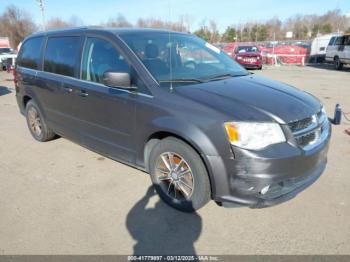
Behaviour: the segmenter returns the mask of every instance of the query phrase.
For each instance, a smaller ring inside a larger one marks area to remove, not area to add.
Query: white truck
[[[14,66],[17,55],[10,46],[9,40],[8,37],[0,37],[0,70],[7,70],[5,69],[9,66]]]

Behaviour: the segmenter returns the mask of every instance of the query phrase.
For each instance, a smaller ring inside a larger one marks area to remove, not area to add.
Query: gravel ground
[[[134,252],[147,254],[186,254],[190,253],[207,254],[350,254],[350,136],[345,134],[344,130],[350,127],[350,123],[345,121],[339,126],[334,126],[327,169],[318,181],[295,199],[281,205],[265,209],[234,208],[230,209],[220,208],[213,201],[196,214],[185,214],[172,209],[163,204],[149,189],[151,184],[148,175],[135,169],[103,157],[63,138],[45,143],[35,142],[30,135],[23,116],[19,112],[16,104],[14,88],[10,73],[0,72],[0,254],[133,254]],[[325,105],[331,116],[335,103],[341,103],[344,110],[350,112],[350,70],[335,71],[328,67],[270,67],[254,72],[298,87],[317,96]]]

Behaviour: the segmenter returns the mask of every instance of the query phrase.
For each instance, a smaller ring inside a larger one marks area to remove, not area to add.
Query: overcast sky
[[[82,19],[85,24],[90,25],[98,24],[102,22],[107,22],[109,18],[116,17],[118,13],[123,14],[130,22],[135,23],[139,17],[145,18],[150,17],[176,21],[180,15],[189,15],[193,20],[193,25],[191,29],[195,29],[205,20],[215,20],[221,32],[228,26],[232,24],[243,23],[249,21],[262,21],[277,16],[282,20],[297,13],[304,14],[322,14],[328,11],[337,8],[341,9],[343,14],[350,14],[350,0],[250,0],[246,1],[224,0],[97,0],[44,0],[47,19],[56,16],[69,20],[71,16],[77,16]],[[36,23],[41,23],[41,18],[38,5],[36,0],[0,0],[0,11],[2,12],[6,6],[13,4],[25,10],[32,16]]]

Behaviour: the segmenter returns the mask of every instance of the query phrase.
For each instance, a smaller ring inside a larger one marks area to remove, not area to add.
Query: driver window
[[[103,74],[107,71],[125,72],[130,73],[130,65],[126,62],[124,58],[114,47],[111,43],[105,40],[97,38],[87,38],[83,54],[82,69],[82,79],[90,81],[99,83],[103,83]]]

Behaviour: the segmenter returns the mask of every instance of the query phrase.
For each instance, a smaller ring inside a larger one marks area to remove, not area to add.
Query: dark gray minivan
[[[35,140],[46,141],[60,135],[104,155],[150,173],[152,181],[161,198],[170,205],[180,210],[189,212],[199,209],[211,199],[224,206],[234,204],[258,208],[274,205],[290,199],[315,181],[325,169],[331,130],[324,108],[315,97],[290,86],[251,74],[217,48],[201,39],[189,34],[163,30],[78,28],[33,34],[25,39],[19,53],[15,74],[17,101],[21,112],[26,116],[29,129]]]

